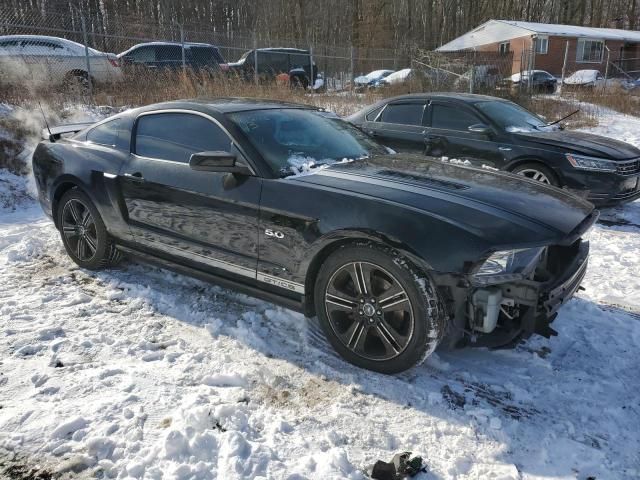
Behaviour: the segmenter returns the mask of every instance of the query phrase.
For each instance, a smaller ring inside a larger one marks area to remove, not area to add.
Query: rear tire
[[[528,162],[516,166],[511,172],[542,183],[557,187],[559,187],[560,183],[557,177],[553,171],[547,167],[537,162]]]
[[[337,352],[349,362],[363,368],[387,374],[402,372],[420,363],[435,350],[445,332],[445,315],[435,287],[428,275],[420,271],[391,249],[370,243],[361,243],[341,247],[326,260],[319,270],[314,293],[315,309],[326,336]]]
[[[57,211],[57,222],[65,249],[73,261],[82,268],[96,270],[117,264],[121,260],[122,256],[109,235],[102,219],[97,209],[89,197],[77,188],[73,188],[65,193],[59,201]]]

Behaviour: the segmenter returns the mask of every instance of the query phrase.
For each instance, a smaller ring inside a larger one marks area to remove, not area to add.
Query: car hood
[[[565,191],[508,173],[445,163],[437,159],[432,160],[420,155],[396,154],[376,156],[367,159],[333,165],[310,175],[296,177],[292,180],[347,191],[360,196],[365,195],[420,210],[471,231],[495,243],[502,243],[501,234],[505,229],[518,232],[516,243],[527,244],[537,242],[544,238],[550,241],[560,241],[576,234],[594,211],[593,205]]]
[[[567,153],[571,152],[576,153],[615,160],[623,160],[640,157],[640,150],[632,145],[621,141],[610,138],[597,135],[574,131],[558,130],[560,131],[542,132],[538,131],[534,132],[520,132],[513,134],[519,137],[525,139],[533,143],[558,147],[566,149]]]

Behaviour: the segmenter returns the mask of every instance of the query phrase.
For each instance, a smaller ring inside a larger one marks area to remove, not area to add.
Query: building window
[[[499,44],[499,53],[501,54],[505,54],[509,53],[510,49],[510,42],[503,42]]]
[[[576,61],[579,62],[600,63],[602,61],[604,48],[604,41],[598,40],[578,39]]]
[[[538,54],[547,54],[548,52],[548,44],[549,40],[547,36],[539,36],[535,38],[535,53]]]

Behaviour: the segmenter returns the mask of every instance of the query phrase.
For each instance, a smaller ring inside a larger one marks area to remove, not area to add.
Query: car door
[[[237,154],[239,163],[246,163],[235,142],[215,119],[207,115],[192,111],[168,110],[141,114],[134,124],[130,157],[120,172],[123,198],[131,231],[138,244],[202,266],[215,269],[218,274],[223,273],[255,278],[258,248],[257,239],[260,194],[262,181],[260,177],[191,170],[188,163],[191,154],[204,151],[225,151]]]
[[[160,68],[166,70],[177,70],[182,68],[182,47],[179,45],[158,45],[156,48],[156,65]]]
[[[426,137],[426,153],[436,157],[446,156],[451,159],[466,160],[478,165],[486,164],[498,168],[503,162],[499,145],[494,141],[495,133],[491,127],[477,114],[464,104],[455,104],[442,100],[435,100],[430,103],[428,110],[428,127]],[[479,127],[486,127],[486,133],[478,133]]]
[[[424,137],[426,132],[423,123],[426,104],[426,100],[407,100],[388,103],[374,118],[370,113],[363,125],[363,129],[378,140],[384,145],[398,152],[424,153],[425,149]]]
[[[58,54],[63,51],[62,47],[59,43],[51,41],[34,38],[22,40],[20,55],[21,54],[25,63],[28,67],[32,80],[39,82],[51,79],[52,78],[57,81],[64,76],[65,69],[52,58],[56,55],[58,59],[62,58]]]

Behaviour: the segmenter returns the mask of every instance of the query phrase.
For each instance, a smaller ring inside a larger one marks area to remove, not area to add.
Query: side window
[[[179,113],[160,113],[140,116],[137,122],[135,142],[135,153],[140,156],[188,163],[192,154],[205,151],[231,151],[231,139],[221,128],[208,119],[195,114]]]
[[[382,113],[380,120],[380,122],[409,125],[422,125],[422,121],[425,105],[421,103],[404,103],[400,104],[389,104]]]
[[[120,119],[115,119],[99,125],[90,130],[87,134],[86,140],[92,143],[110,146],[115,146],[117,142],[118,130],[120,123]]]
[[[291,69],[296,68],[302,68],[308,70],[310,65],[310,56],[303,54],[289,54],[290,64]]]
[[[158,61],[167,62],[176,62],[182,60],[182,47],[177,45],[159,45],[155,47],[156,49],[156,56]]]
[[[432,128],[446,129],[450,130],[467,131],[468,127],[472,125],[482,123],[479,118],[471,113],[461,109],[445,105],[434,104],[432,107]]]
[[[219,63],[223,63],[219,59],[220,55],[216,48],[210,47],[197,47],[191,46],[188,50],[191,56],[193,62],[197,65],[203,65],[214,66]]]
[[[366,115],[366,120],[371,122],[375,121],[380,112],[384,107],[385,106],[382,106],[370,112]]]
[[[258,51],[258,71],[261,73],[275,74],[282,73],[286,73],[289,71],[288,58],[287,54],[274,52],[270,52]]]
[[[138,62],[144,63],[149,62],[156,62],[156,54],[154,46],[144,46],[131,51],[128,55],[133,61]]]

